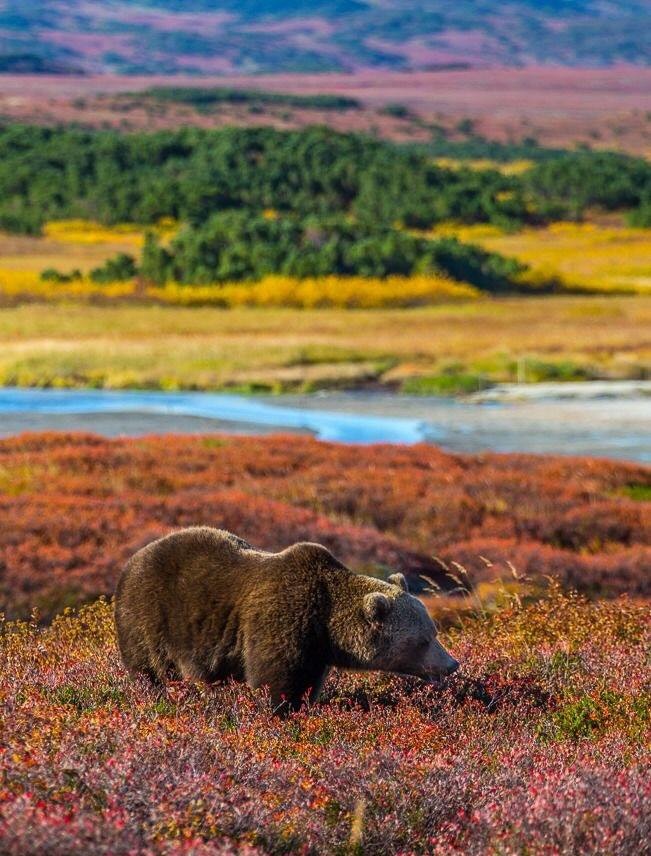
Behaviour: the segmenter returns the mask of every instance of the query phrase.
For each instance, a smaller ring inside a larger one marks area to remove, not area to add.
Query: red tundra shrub
[[[508,578],[510,567],[520,577],[535,581],[542,573],[560,579],[566,586],[599,595],[630,592],[646,596],[651,595],[651,547],[641,546],[595,555],[552,547],[547,544],[529,540],[515,541],[508,539],[476,539],[446,546],[440,553],[440,558],[456,576],[460,572],[455,569],[455,563],[463,568],[472,584],[482,581]]]
[[[636,500],[651,484],[649,468],[605,461],[513,455],[448,455],[431,446],[359,448],[293,437],[248,438],[170,437],[110,441],[89,435],[40,434],[0,440],[0,606],[10,617],[28,613],[36,605],[45,619],[76,603],[111,593],[125,558],[140,546],[176,527],[203,523],[230,528],[260,547],[276,550],[302,538],[321,541],[356,569],[380,573],[399,567],[415,579],[422,573],[443,587],[457,585],[445,572],[489,588],[513,566],[522,576],[552,576],[565,585],[611,596],[594,602],[550,584],[545,597],[527,605],[503,593],[499,610],[467,618],[443,640],[462,663],[461,672],[437,688],[399,677],[332,672],[319,704],[281,721],[271,715],[267,698],[241,684],[170,684],[163,695],[126,675],[117,656],[110,605],[105,599],[58,615],[49,626],[0,620],[0,852],[12,856],[88,854],[344,854],[600,854],[614,856],[650,853],[651,729],[648,596],[651,555],[648,502]]]
[[[130,680],[120,665],[115,645],[110,604],[101,601],[58,617],[51,626],[0,623],[0,706],[3,714],[0,753],[0,852],[9,856],[88,854],[308,854],[362,852],[366,854],[599,854],[617,856],[649,853],[651,774],[648,646],[651,642],[648,608],[623,599],[589,602],[552,588],[550,596],[522,609],[515,601],[489,618],[471,618],[444,640],[462,663],[462,670],[439,689],[420,685],[413,679],[334,672],[325,684],[322,702],[283,721],[272,716],[265,696],[233,683],[211,687],[173,683],[162,698],[142,682]]]
[[[569,585],[591,592],[649,594],[651,504],[628,497],[632,486],[651,486],[651,470],[644,466],[599,460],[523,455],[450,455],[431,445],[362,447],[322,443],[306,437],[157,437],[110,440],[87,434],[27,434],[0,441],[0,608],[10,616],[26,615],[36,605],[45,618],[73,603],[111,592],[125,558],[146,542],[178,527],[202,523],[232,529],[258,547],[277,550],[296,540],[319,540],[356,569],[381,573],[396,567],[413,577],[423,573],[444,588],[453,586],[434,556],[469,567],[471,581],[508,573],[507,561],[528,576],[554,575]],[[490,569],[480,555],[494,563]]]

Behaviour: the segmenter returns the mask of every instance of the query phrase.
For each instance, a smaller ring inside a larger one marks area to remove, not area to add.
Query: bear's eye
[[[422,639],[418,644],[419,649],[424,649],[428,647],[430,643],[428,639]]]

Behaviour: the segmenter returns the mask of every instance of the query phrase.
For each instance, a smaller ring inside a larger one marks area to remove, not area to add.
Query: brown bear
[[[246,681],[252,688],[267,687],[275,709],[296,710],[304,699],[315,700],[331,667],[358,670],[371,670],[414,675],[430,681],[457,670],[458,663],[437,640],[437,629],[420,600],[409,594],[403,574],[395,574],[386,582],[350,571],[319,543],[298,543],[278,553],[258,551],[230,532],[207,527],[184,529],[148,544],[129,560],[119,580],[115,597],[115,618],[119,647],[125,667],[133,674],[144,674],[159,686],[168,678],[213,682],[230,678]]]

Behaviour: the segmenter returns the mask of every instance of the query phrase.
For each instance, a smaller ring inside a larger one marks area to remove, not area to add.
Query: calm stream
[[[603,456],[651,462],[651,382],[627,383],[612,382],[597,384],[503,387],[475,400],[460,401],[433,397],[405,396],[382,392],[358,392],[284,396],[245,396],[217,393],[92,390],[53,390],[0,388],[0,437],[31,430],[85,430],[111,436],[157,433],[251,433],[290,432],[309,433],[324,440],[361,444],[434,442],[449,450],[464,451],[536,452]]]

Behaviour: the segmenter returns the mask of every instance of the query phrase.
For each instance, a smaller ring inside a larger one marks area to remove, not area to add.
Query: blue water
[[[53,390],[0,388],[0,430],[2,426],[2,414],[21,413],[44,414],[107,414],[132,413],[191,416],[286,429],[295,429],[311,433],[324,440],[363,444],[382,442],[411,444],[426,439],[425,425],[422,420],[370,416],[270,405],[253,397],[225,394],[143,391],[81,390]]]
[[[109,436],[175,433],[261,433],[295,431],[311,434],[323,440],[357,444],[434,442],[448,450],[463,452],[497,451],[599,456],[651,463],[651,396],[644,390],[623,394],[615,384],[591,398],[568,397],[568,388],[548,391],[538,400],[476,402],[402,396],[389,393],[356,392],[260,398],[220,393],[92,390],[53,390],[0,388],[0,437],[27,431],[60,430],[85,430]]]

